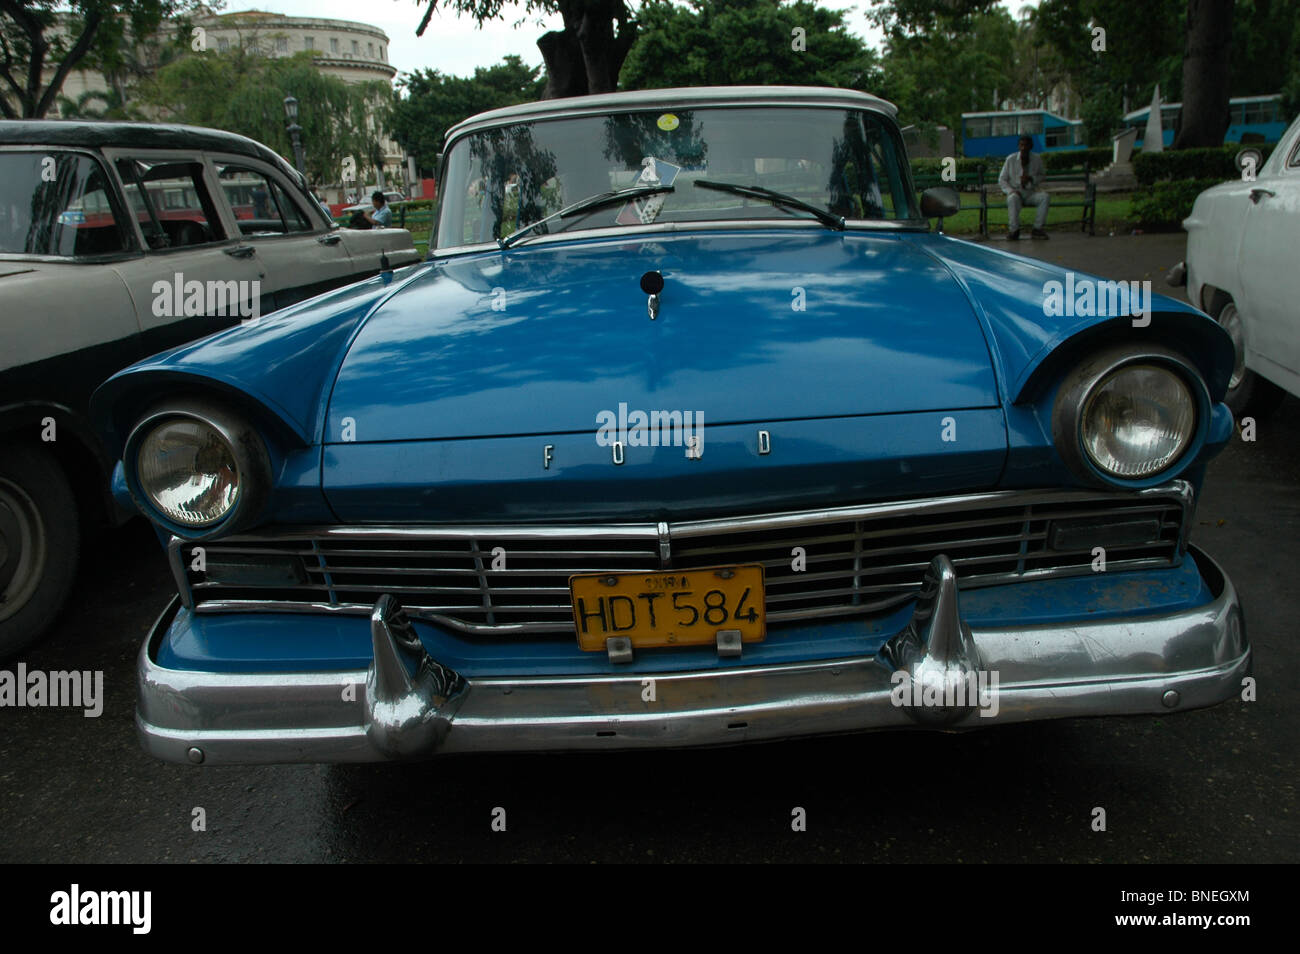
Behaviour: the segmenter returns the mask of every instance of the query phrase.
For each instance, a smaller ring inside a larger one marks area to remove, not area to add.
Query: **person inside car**
[[[386,228],[391,227],[392,213],[391,209],[387,204],[383,191],[377,190],[372,195],[373,211],[367,211],[364,216],[372,228]]]

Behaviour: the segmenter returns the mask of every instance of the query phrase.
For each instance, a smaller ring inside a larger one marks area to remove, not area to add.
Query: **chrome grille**
[[[1191,504],[1191,486],[1179,482],[1143,492],[1101,495],[1075,491],[1010,491],[768,515],[660,524],[528,527],[329,527],[277,530],[259,535],[235,536],[203,544],[206,570],[194,569],[190,545],[173,539],[170,555],[187,604],[200,611],[319,611],[367,614],[382,593],[394,594],[413,616],[435,620],[464,631],[495,633],[572,633],[568,579],[572,574],[693,568],[758,563],[765,567],[767,619],[771,622],[875,613],[911,599],[931,558],[942,552],[954,561],[962,588],[1090,573],[1094,554],[1088,538],[1098,524],[1120,524],[1131,539],[1106,546],[1107,571],[1172,566],[1182,557]],[[240,579],[238,566],[266,564],[269,557],[287,570],[285,579]]]

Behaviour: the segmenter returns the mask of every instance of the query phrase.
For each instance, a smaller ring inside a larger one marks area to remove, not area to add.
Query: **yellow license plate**
[[[744,643],[763,640],[765,632],[763,569],[761,564],[667,572],[639,572],[573,576],[569,579],[575,624],[581,650],[605,651],[608,637],[628,637],[634,647],[655,647],[715,644],[719,630],[738,630]]]

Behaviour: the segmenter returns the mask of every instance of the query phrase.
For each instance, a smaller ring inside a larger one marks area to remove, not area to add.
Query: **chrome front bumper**
[[[376,659],[363,671],[243,674],[180,671],[157,666],[152,653],[172,618],[175,605],[159,619],[139,658],[140,707],[136,719],[145,750],[164,761],[208,764],[377,761],[465,752],[615,749],[723,744],[821,734],[924,726],[951,730],[1061,717],[1165,713],[1214,705],[1237,695],[1250,668],[1250,651],[1237,594],[1225,574],[1202,552],[1193,553],[1215,597],[1205,605],[1173,614],[1108,619],[1076,624],[972,629],[958,616],[956,578],[946,557],[933,561],[911,622],[877,654],[806,663],[687,672],[569,677],[465,678],[428,657],[394,601],[381,597],[371,621]]]

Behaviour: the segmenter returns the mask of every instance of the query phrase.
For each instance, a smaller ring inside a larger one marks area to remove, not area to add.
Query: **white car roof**
[[[515,105],[484,112],[458,123],[447,131],[446,141],[471,130],[509,124],[520,120],[608,113],[670,107],[756,105],[779,106],[822,106],[872,109],[894,118],[898,108],[888,101],[864,92],[826,87],[776,86],[719,86],[715,87],[673,88],[610,93],[545,100]]]

